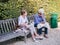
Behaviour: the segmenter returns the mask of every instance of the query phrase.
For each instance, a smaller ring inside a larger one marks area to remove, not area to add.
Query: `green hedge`
[[[57,0],[56,1],[52,0],[36,0],[38,1],[34,0],[36,1],[32,0],[0,0],[0,20],[3,19],[14,18],[19,16],[20,15],[20,11],[23,9],[26,9],[28,13],[28,15],[31,15],[36,13],[40,7],[43,7],[45,11],[45,15],[48,22],[50,15],[49,17],[49,12],[57,12],[58,13],[59,12],[60,14],[60,8],[57,6],[60,6],[56,4],[59,4],[60,0],[57,1]],[[60,18],[59,17],[59,19],[60,19]]]

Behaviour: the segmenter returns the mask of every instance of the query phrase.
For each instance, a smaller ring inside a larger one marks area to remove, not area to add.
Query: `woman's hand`
[[[41,22],[41,24],[45,24],[45,22]]]

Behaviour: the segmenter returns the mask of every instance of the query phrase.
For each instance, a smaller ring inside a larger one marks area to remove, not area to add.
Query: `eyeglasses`
[[[37,14],[41,15],[43,14],[39,13]]]

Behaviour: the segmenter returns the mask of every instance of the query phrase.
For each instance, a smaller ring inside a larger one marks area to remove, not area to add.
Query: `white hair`
[[[44,9],[42,8],[37,11],[40,13],[44,13]]]

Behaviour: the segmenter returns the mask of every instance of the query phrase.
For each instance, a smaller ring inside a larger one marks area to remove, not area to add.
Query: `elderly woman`
[[[18,25],[23,29],[26,31],[27,27],[31,32],[32,38],[35,42],[37,42],[36,37],[40,37],[39,36],[36,32],[35,28],[34,27],[34,23],[31,23],[29,26],[27,16],[27,11],[26,10],[22,10],[21,13],[21,14],[18,18]]]
[[[43,38],[42,33],[42,29],[45,29],[44,33],[44,37],[48,38],[47,33],[48,35],[49,24],[47,23],[46,22],[44,15],[44,9],[42,8],[38,10],[38,12],[34,17],[34,26],[38,28],[38,33],[40,36],[42,40]]]

